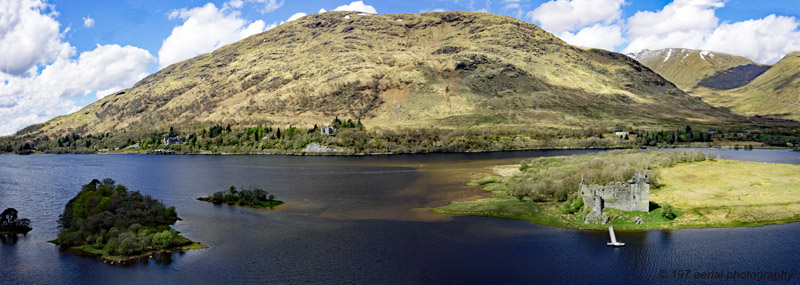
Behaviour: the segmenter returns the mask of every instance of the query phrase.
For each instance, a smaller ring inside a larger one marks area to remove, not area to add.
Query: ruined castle
[[[605,208],[617,209],[623,211],[632,211],[649,212],[650,181],[644,172],[638,172],[627,182],[615,182],[609,183],[604,186],[594,184],[590,185],[586,185],[582,179],[579,190],[581,196],[585,207],[590,209],[588,214],[584,217],[584,223],[605,223],[607,220],[602,211]]]

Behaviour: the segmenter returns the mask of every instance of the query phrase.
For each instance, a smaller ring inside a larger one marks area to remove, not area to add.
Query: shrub
[[[522,171],[506,179],[505,188],[508,195],[513,196],[520,194],[526,195],[534,200],[547,201],[564,201],[571,195],[577,192],[579,184],[582,178],[587,184],[603,184],[626,181],[637,171],[646,170],[652,187],[656,188],[660,186],[658,169],[680,163],[692,162],[706,160],[706,155],[702,152],[692,150],[688,151],[663,151],[616,150],[596,154],[567,156],[563,157],[544,157],[522,162],[520,168],[528,171]]]
[[[665,204],[666,205],[662,206],[662,216],[667,219],[672,219],[676,218],[675,210],[674,209],[671,205]]]

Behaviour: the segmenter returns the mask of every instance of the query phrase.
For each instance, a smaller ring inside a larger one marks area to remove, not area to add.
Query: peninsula
[[[627,150],[575,156],[538,158],[518,165],[496,167],[506,176],[495,176],[471,182],[472,185],[482,185],[484,190],[491,191],[494,197],[471,201],[455,201],[448,205],[434,209],[437,214],[466,215],[526,220],[538,224],[558,227],[602,230],[611,225],[620,230],[638,230],[754,226],[795,222],[800,220],[800,166],[794,165],[735,161],[716,159],[696,151],[648,151]]]
[[[129,192],[125,186],[116,184],[114,180],[107,178],[100,181],[96,179],[83,186],[81,191],[67,203],[58,222],[61,228],[58,238],[51,241],[64,249],[101,256],[104,260],[114,262],[123,262],[150,255],[157,252],[205,248],[206,247],[182,236],[169,226],[179,220],[175,208],[166,206],[148,195],[144,195],[137,191]]]

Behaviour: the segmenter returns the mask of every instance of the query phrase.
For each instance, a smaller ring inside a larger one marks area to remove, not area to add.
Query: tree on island
[[[219,204],[226,203],[230,205],[238,204],[241,205],[246,205],[254,207],[271,207],[279,205],[283,203],[282,201],[275,200],[274,195],[270,194],[266,191],[260,188],[248,189],[242,189],[241,191],[237,191],[235,186],[230,186],[227,193],[222,191],[214,193],[210,196],[199,197],[198,200],[211,202],[215,204]]]
[[[102,182],[96,179],[83,186],[81,191],[67,203],[58,222],[61,229],[57,239],[50,241],[63,247],[76,249],[105,256],[132,256],[148,252],[176,248],[194,243],[180,234],[169,227],[179,219],[174,207],[167,207],[159,201],[148,195],[143,195],[138,191],[130,192],[124,185],[116,185],[114,180],[106,178]]]
[[[0,214],[0,233],[26,233],[32,229],[30,226],[31,223],[29,219],[24,218],[20,219],[18,217],[18,211],[13,208],[8,208],[1,213]]]

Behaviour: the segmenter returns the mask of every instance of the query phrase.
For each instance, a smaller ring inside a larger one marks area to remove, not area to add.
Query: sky
[[[646,0],[455,0],[351,1],[239,0],[216,1],[198,0],[128,0],[106,1],[50,0],[0,0],[0,136],[11,134],[24,127],[75,111],[113,92],[129,87],[146,76],[168,65],[202,54],[306,15],[337,10],[383,14],[458,11],[477,11],[505,15],[536,24],[571,44],[628,53],[644,49],[685,48],[710,50],[744,56],[760,63],[773,64],[790,52],[800,51],[800,0]]]

